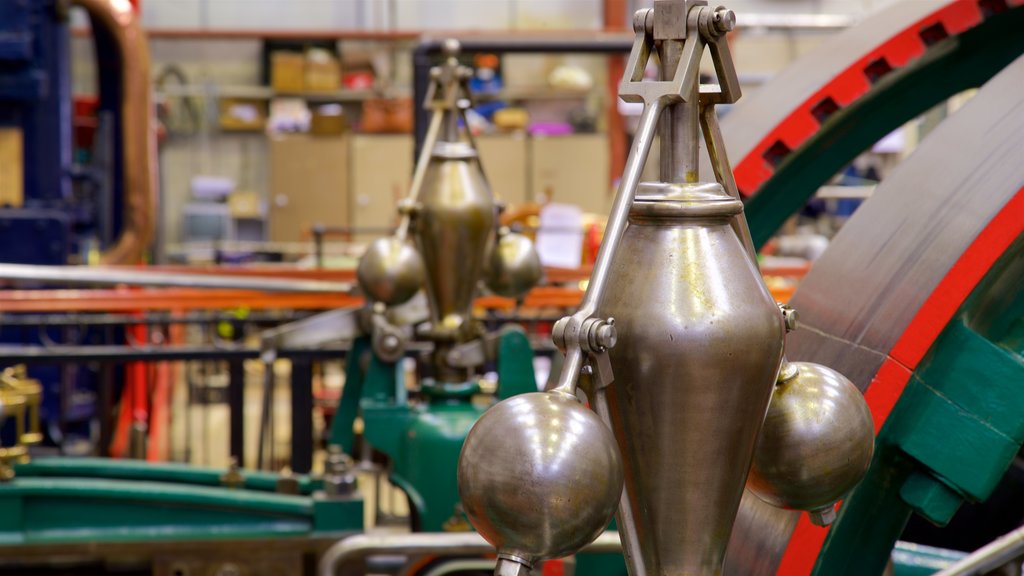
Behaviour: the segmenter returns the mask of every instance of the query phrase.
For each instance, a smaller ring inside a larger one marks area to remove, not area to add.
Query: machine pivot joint
[[[799,321],[799,315],[796,309],[786,304],[780,304],[779,306],[782,313],[785,324],[786,332],[791,332],[797,329]]]
[[[330,498],[344,498],[352,496],[356,490],[356,481],[355,466],[352,458],[343,452],[339,446],[333,445],[328,447],[328,453],[325,465],[325,472],[323,480],[324,495]]]
[[[552,337],[554,343],[560,350],[564,352],[572,348],[578,348],[587,354],[600,354],[615,346],[617,339],[617,335],[614,318],[603,319],[599,318],[587,318],[581,322],[574,316],[567,316],[559,320],[553,328]]]

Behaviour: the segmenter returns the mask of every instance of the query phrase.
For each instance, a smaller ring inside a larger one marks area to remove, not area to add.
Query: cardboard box
[[[284,51],[276,51],[271,54],[271,87],[276,91],[290,93],[297,93],[305,90],[305,74],[306,58],[304,54],[298,52]]]
[[[305,73],[305,91],[336,91],[340,89],[341,81],[341,68],[337,57],[326,50],[320,49],[311,49],[306,52]]]
[[[310,126],[310,133],[317,135],[340,135],[345,132],[347,125],[347,119],[341,104],[328,104],[315,107],[312,110]]]
[[[408,98],[387,99],[381,98],[373,98],[363,101],[361,131],[365,133],[383,134],[411,133],[413,128],[414,120],[414,113],[412,99]]]
[[[261,219],[264,215],[264,211],[262,203],[257,193],[250,191],[234,191],[228,197],[229,214],[236,219]]]
[[[531,191],[533,200],[539,202],[543,200],[577,205],[586,212],[608,214],[613,194],[609,176],[609,152],[607,135],[599,133],[549,137],[535,136],[530,138]]]
[[[528,189],[527,136],[523,133],[482,135],[476,137],[480,154],[481,164],[496,197],[510,207],[519,206],[529,201]]]
[[[265,127],[267,115],[267,102],[263,100],[243,98],[222,98],[219,102],[219,124],[221,129],[231,131],[261,131]]]
[[[355,235],[355,241],[368,241],[382,236],[398,223],[397,203],[408,195],[413,169],[413,139],[411,135],[369,135],[361,134],[352,136],[352,156],[351,205],[352,223],[353,227],[372,230]]]
[[[23,136],[21,128],[0,128],[0,206],[5,206],[18,208],[24,205],[24,167]]]

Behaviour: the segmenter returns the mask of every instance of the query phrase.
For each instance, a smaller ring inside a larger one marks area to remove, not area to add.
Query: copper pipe
[[[613,184],[621,175],[624,171],[628,146],[625,122],[618,110],[618,97],[614,95],[606,105],[606,115],[608,142],[610,152],[609,159],[609,185],[606,194],[610,194]],[[628,11],[625,0],[603,0],[603,13],[605,30],[630,33],[631,29],[626,17]],[[609,55],[607,59],[607,86],[608,94],[617,95],[618,91],[618,85],[623,76],[625,65],[625,56],[615,55]]]
[[[114,41],[122,67],[122,99],[121,103],[123,152],[124,228],[114,244],[101,255],[101,264],[126,264],[139,263],[154,237],[158,185],[157,179],[155,114],[150,87],[150,59],[147,41],[138,16],[129,0],[73,0],[74,5],[82,7],[88,12],[92,25],[106,30]]]

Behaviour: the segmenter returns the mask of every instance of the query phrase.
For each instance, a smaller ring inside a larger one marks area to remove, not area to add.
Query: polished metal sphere
[[[501,235],[489,253],[485,265],[485,283],[492,292],[501,296],[512,298],[520,298],[540,282],[543,271],[540,259],[532,241],[524,235],[510,232]]]
[[[795,362],[785,365],[779,383],[774,391],[756,449],[747,487],[761,499],[778,507],[809,511],[827,519],[832,514],[832,506],[856,485],[866,473],[873,454],[874,438],[872,417],[862,393],[841,373],[822,365],[804,362]]]
[[[441,47],[442,53],[447,57],[453,57],[458,55],[461,51],[461,44],[458,39],[451,38],[443,40]]]
[[[357,276],[360,287],[371,299],[389,305],[400,305],[412,298],[425,284],[425,269],[419,252],[407,242],[394,237],[384,237],[376,240],[369,245],[359,261],[357,269]]]
[[[609,428],[591,411],[580,404],[575,397],[561,392],[542,393],[538,391],[509,398],[489,409],[472,428],[463,446],[458,469],[459,491],[468,519],[484,538],[498,549],[499,554],[520,559],[526,564],[572,554],[595,539],[606,528],[618,505],[623,487],[622,460],[615,440]]]

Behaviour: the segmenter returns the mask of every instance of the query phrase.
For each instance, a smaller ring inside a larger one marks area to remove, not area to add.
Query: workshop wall
[[[143,21],[149,29],[294,30],[396,29],[401,30],[530,30],[551,29],[596,30],[602,28],[602,1],[596,0],[142,0]],[[162,221],[164,243],[179,242],[183,207],[190,199],[190,181],[194,175],[227,176],[241,188],[255,193],[263,202],[269,202],[267,139],[262,134],[226,134],[215,129],[216,100],[197,96],[192,101],[201,122],[171,135],[161,145]],[[201,93],[213,87],[244,87],[261,85],[261,44],[260,40],[176,39],[153,38],[150,43],[154,78],[171,65],[183,72],[190,87]],[[738,32],[732,46],[736,64],[748,92],[805,52],[812,49],[832,31],[747,29]],[[607,85],[605,61],[600,57],[514,55],[504,59],[505,86],[528,90],[544,86],[548,73],[560,64],[571,63],[589,71],[596,86]],[[886,0],[734,0],[728,4],[742,14],[836,14],[857,18]],[[344,42],[345,55],[361,52],[371,55],[379,77],[389,77],[400,94],[411,87],[410,44]],[[74,39],[73,62],[74,90],[79,94],[95,93],[90,40],[81,37]],[[653,0],[627,1],[627,12],[653,4]],[[609,98],[596,97],[585,104],[593,109],[607,106]]]
[[[143,15],[146,26],[171,28],[270,29],[465,29],[598,29],[602,27],[603,2],[598,0],[259,0],[143,0]],[[889,2],[914,0],[734,0],[728,6],[741,13],[839,14],[856,15],[876,9]],[[627,12],[652,4],[653,0],[635,0],[627,3]]]
[[[551,28],[596,29],[601,27],[602,3],[595,0],[294,0],[284,2],[278,0],[146,0],[143,7],[144,21],[149,27],[240,29],[446,29],[480,29]]]

